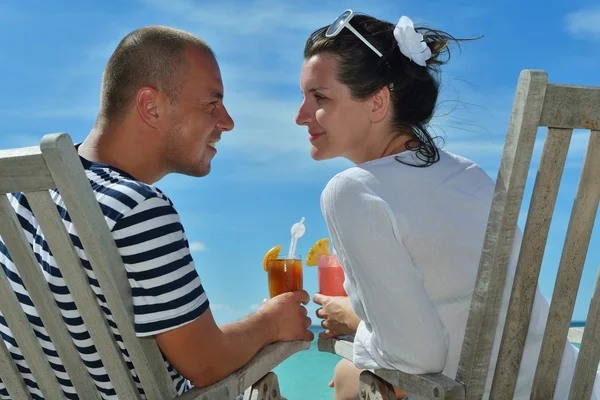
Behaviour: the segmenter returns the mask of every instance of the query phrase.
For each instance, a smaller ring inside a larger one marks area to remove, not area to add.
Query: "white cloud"
[[[234,158],[238,151],[233,151],[220,161],[223,165],[215,166],[215,170],[219,168],[221,178],[233,182],[268,182],[272,184],[290,184],[319,183],[325,185],[329,179],[339,172],[352,166],[351,162],[341,158],[318,162],[311,159],[309,155],[308,144],[303,154],[298,152],[263,154],[263,159],[254,159],[248,154],[241,155],[246,158],[244,163],[233,163],[230,157]]]
[[[207,250],[207,248],[205,244],[201,242],[195,241],[196,242],[191,242],[189,243],[189,247],[191,252],[203,252]]]
[[[309,181],[322,180],[351,165],[345,159],[318,163],[310,159],[306,128],[297,126],[294,119],[302,98],[298,86],[299,72],[302,60],[302,47],[308,33],[317,27],[329,23],[339,12],[339,4],[326,0],[320,10],[308,10],[299,3],[261,0],[199,4],[188,0],[169,2],[158,0],[139,0],[143,5],[168,17],[166,21],[196,34],[205,39],[214,47],[220,62],[225,86],[225,103],[236,123],[234,131],[224,133],[218,148],[223,150],[214,163],[227,162],[229,180],[266,179],[278,181]],[[514,89],[486,88],[485,92],[469,86],[454,76],[461,73],[454,69],[444,76],[440,100],[447,101],[440,105],[432,123],[435,133],[445,138],[447,149],[480,162],[488,160],[492,169],[498,162],[502,150]],[[97,96],[84,93],[70,101],[78,107],[44,108],[37,117],[84,118],[92,121],[96,114],[96,107],[89,107],[92,95],[97,103]],[[99,81],[102,67],[121,37],[119,36],[90,47],[84,54],[83,64],[92,68]],[[385,11],[375,13],[372,6],[369,14],[386,15]],[[226,160],[235,158],[244,162],[232,163]],[[472,12],[476,14],[486,10],[473,8]],[[125,30],[115,28],[124,36]],[[232,164],[244,164],[238,168]]]
[[[308,134],[306,128],[297,126],[294,121],[297,110],[300,104],[300,98],[297,102],[273,99],[265,99],[259,94],[247,92],[235,92],[225,102],[236,124],[233,131],[224,133],[219,146],[231,147],[236,148],[240,151],[249,153],[253,158],[262,159],[274,152],[300,151],[305,152],[309,150]]]
[[[598,7],[587,9],[582,9],[568,14],[565,18],[566,28],[569,33],[576,37],[580,38],[596,40],[600,40],[600,8]]]
[[[63,119],[67,118],[72,119],[81,119],[92,120],[96,118],[98,111],[98,107],[95,105],[85,107],[77,106],[70,106],[62,108],[46,108],[27,113],[27,117],[40,118],[50,118]]]
[[[590,131],[586,130],[574,130],[571,141],[569,149],[569,153],[579,153],[582,157],[585,152],[587,148],[590,136]]]
[[[161,0],[140,0],[141,3],[159,10],[176,16],[193,23],[200,24],[224,31],[234,31],[241,36],[250,35],[268,36],[275,38],[279,35],[273,33],[279,33],[283,30],[297,29],[310,30],[321,24],[326,24],[332,20],[332,11],[334,18],[340,7],[337,7],[330,12],[322,10],[316,11],[312,9],[307,9],[301,3],[291,2],[283,2],[268,0],[262,0],[223,3],[219,2],[198,4],[189,0],[180,0],[176,2],[168,2]]]

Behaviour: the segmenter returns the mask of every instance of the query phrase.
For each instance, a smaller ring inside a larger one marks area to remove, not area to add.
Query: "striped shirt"
[[[103,164],[95,163],[81,158],[87,176],[120,252],[132,290],[135,330],[138,337],[151,336],[187,324],[200,316],[208,307],[209,303],[194,265],[183,227],[170,199],[157,188],[140,182],[125,172]],[[55,262],[39,225],[32,213],[25,194],[15,193],[8,196],[52,292],[69,331],[87,369],[103,399],[117,399],[116,393],[70,293]],[[0,265],[14,290],[67,399],[78,399],[72,384],[21,280],[4,243],[0,237]],[[120,334],[96,279],[59,193],[52,189],[51,194],[88,276],[90,284],[105,315],[134,379],[143,395],[139,380],[129,359]],[[3,316],[0,311],[0,333],[34,399],[44,398]],[[189,382],[165,360],[165,364],[179,394],[189,388]],[[8,393],[0,379],[0,398],[9,399]]]

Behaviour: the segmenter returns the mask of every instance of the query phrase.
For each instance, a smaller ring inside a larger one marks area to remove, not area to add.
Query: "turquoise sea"
[[[328,386],[333,376],[333,369],[341,357],[332,354],[318,351],[317,344],[317,335],[321,328],[320,326],[315,326],[310,328],[315,335],[315,339],[308,350],[297,353],[288,359],[276,368],[274,370],[278,377],[281,392],[284,397],[289,400],[299,400],[312,399],[317,400],[333,398],[333,389]]]
[[[297,353],[288,359],[274,370],[278,377],[282,395],[289,400],[329,400],[333,398],[333,389],[328,386],[333,376],[333,370],[340,358],[330,353],[319,352],[317,346],[317,334],[322,329],[318,326],[310,328],[315,334],[315,339],[308,350]],[[571,326],[584,326],[583,322],[573,322]]]

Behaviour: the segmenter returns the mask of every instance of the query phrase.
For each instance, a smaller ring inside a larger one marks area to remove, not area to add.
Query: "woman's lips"
[[[313,142],[314,141],[325,134],[324,132],[313,133],[309,132],[309,141]]]

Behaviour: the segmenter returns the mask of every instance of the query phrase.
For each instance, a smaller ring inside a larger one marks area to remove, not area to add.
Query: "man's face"
[[[219,68],[217,63],[213,56],[203,50],[187,48],[185,52],[187,61],[187,68],[182,77],[182,87],[176,103],[171,105],[169,109],[169,125],[167,129],[165,154],[170,171],[192,176],[205,176],[210,172],[211,162],[217,151],[214,145],[220,140],[222,132],[233,129],[234,124],[223,103],[223,86]]]

